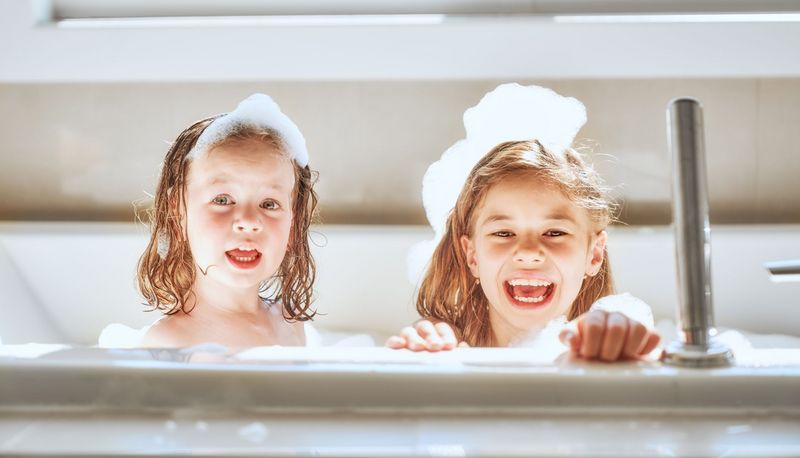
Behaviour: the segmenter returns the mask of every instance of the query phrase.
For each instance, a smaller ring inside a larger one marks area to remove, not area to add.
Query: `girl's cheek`
[[[497,255],[502,254],[507,252],[512,249],[512,244],[505,242],[501,239],[500,240],[494,239],[490,239],[484,242],[483,244],[484,251],[488,253],[493,255]]]
[[[292,218],[290,213],[284,212],[269,212],[264,216],[264,221],[271,226],[277,228],[283,229],[290,228],[292,223]]]
[[[511,254],[509,249],[501,247],[495,247],[497,248],[485,252],[483,256],[478,255],[477,259],[480,270],[493,274],[502,270],[503,265],[508,259]]]
[[[496,262],[501,262],[510,256],[511,256],[512,250],[504,249],[498,249],[493,252],[491,256],[491,259],[498,261]]]
[[[498,256],[496,248],[489,246],[476,246],[475,254],[475,260],[479,267],[484,266],[488,266],[491,260],[497,258]]]
[[[582,250],[584,248],[574,241],[568,240],[563,241],[554,241],[549,244],[549,249],[552,253],[556,253],[560,255],[579,254]]]
[[[198,215],[198,216],[194,222],[204,228],[218,228],[221,224],[221,219],[217,216],[212,214],[206,213]]]
[[[291,214],[287,212],[265,212],[265,217],[264,215],[265,220],[269,221],[277,225],[281,225],[291,224],[292,219],[291,218]]]

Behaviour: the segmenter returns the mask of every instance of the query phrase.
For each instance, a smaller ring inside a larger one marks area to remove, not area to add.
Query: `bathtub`
[[[800,456],[800,349],[756,350],[734,367],[714,369],[680,369],[649,362],[608,365],[567,360],[541,362],[523,349],[460,349],[451,353],[422,354],[379,348],[268,348],[253,349],[244,354],[228,355],[213,349],[184,351],[107,350],[95,348],[64,348],[32,359],[0,357],[0,455],[53,456],[167,455],[174,456],[687,456]]]
[[[797,226],[712,227],[714,298],[718,327],[742,330],[734,366],[714,369],[683,369],[663,365],[655,359],[610,365],[572,360],[567,356],[545,359],[527,349],[461,349],[449,353],[420,354],[377,347],[257,348],[235,353],[214,345],[186,350],[108,349],[93,347],[101,330],[111,322],[139,328],[157,318],[143,312],[133,288],[134,264],[146,241],[144,231],[131,224],[4,224],[0,231],[0,339],[0,455],[53,456],[166,455],[248,456],[800,456],[800,349],[796,308],[800,284],[770,282],[762,262],[799,256],[800,234]],[[361,332],[378,341],[414,319],[413,286],[407,279],[405,256],[411,245],[431,236],[427,228],[329,226],[316,228],[314,252],[319,264],[318,308],[323,315],[314,323],[326,333]],[[675,286],[671,234],[667,228],[613,228],[610,232],[611,260],[619,288],[649,302],[662,325],[675,317]]]

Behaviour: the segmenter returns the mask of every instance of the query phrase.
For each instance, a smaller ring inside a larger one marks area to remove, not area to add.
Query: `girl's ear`
[[[605,230],[601,230],[596,236],[590,247],[589,255],[587,256],[586,275],[591,276],[597,275],[601,268],[605,255],[605,250],[607,239],[607,234]]]
[[[462,235],[460,239],[461,248],[465,256],[470,271],[475,278],[479,278],[479,274],[475,252],[474,244],[467,235]]]

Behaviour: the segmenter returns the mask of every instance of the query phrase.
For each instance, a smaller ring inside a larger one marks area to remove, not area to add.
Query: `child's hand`
[[[451,326],[444,322],[439,322],[435,324],[428,320],[420,320],[413,327],[409,326],[402,329],[399,336],[391,336],[386,342],[386,346],[395,349],[408,349],[412,351],[432,351],[451,350],[456,347],[467,347],[466,341],[459,343]]]
[[[631,319],[619,312],[608,312],[601,310],[592,310],[577,319],[577,332],[567,329],[563,330],[560,335],[560,339],[578,357],[588,359],[598,359],[609,362],[625,359],[634,359],[647,355],[660,343],[660,336],[637,321]]]

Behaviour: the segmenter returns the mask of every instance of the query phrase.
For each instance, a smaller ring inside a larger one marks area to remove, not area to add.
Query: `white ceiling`
[[[51,2],[27,0],[4,0],[0,5],[0,82],[233,81],[277,80],[365,80],[656,77],[737,77],[800,76],[800,22],[586,23],[559,23],[550,16],[513,15],[505,16],[469,15],[447,16],[443,23],[400,23],[393,25],[211,25],[110,28],[62,28],[51,22],[38,25]],[[739,11],[766,5],[800,9],[800,2],[788,0],[774,2],[734,2]],[[615,14],[634,2],[571,1],[570,5],[591,5],[595,11],[598,5],[616,5]]]

